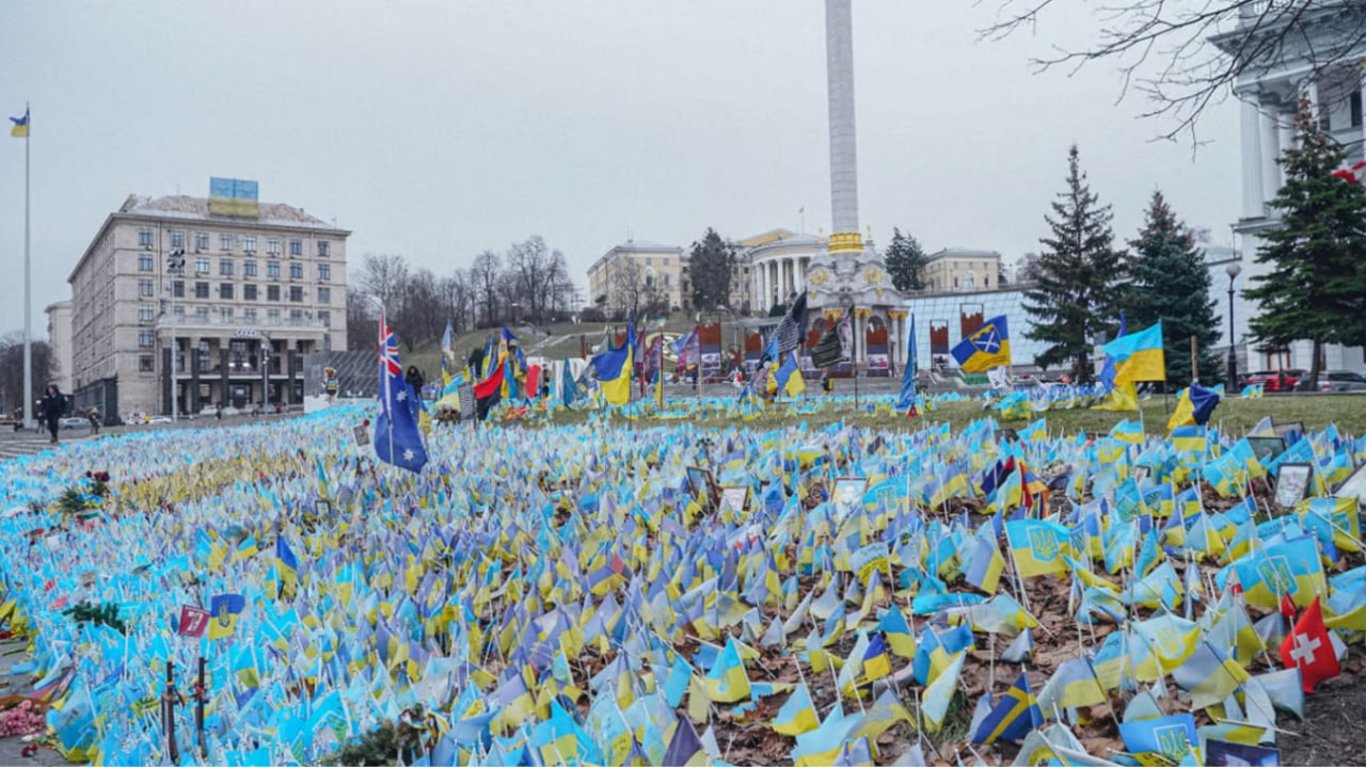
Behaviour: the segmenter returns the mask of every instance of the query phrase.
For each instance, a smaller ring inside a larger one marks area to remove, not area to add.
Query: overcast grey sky
[[[262,200],[290,203],[351,229],[350,260],[369,252],[399,253],[439,271],[467,266],[474,255],[538,233],[564,252],[580,285],[592,260],[626,237],[687,245],[710,226],[733,238],[780,226],[797,229],[802,206],[808,231],[829,230],[823,3],[819,0],[372,2],[67,2],[63,0],[5,0],[0,6],[0,114],[17,115],[33,101],[33,230],[35,329],[46,303],[70,296],[65,278],[105,217],[130,194],[206,194],[211,174],[259,180]],[[978,43],[976,31],[991,21],[999,3],[855,0],[854,15],[861,221],[884,244],[894,224],[916,235],[928,250],[957,245],[997,249],[1010,261],[1038,247],[1048,203],[1062,187],[1068,144],[1077,141],[1094,190],[1114,207],[1118,235],[1131,238],[1152,189],[1161,187],[1182,217],[1227,243],[1239,192],[1236,111],[1230,101],[1211,110],[1201,127],[1209,146],[1150,142],[1164,126],[1136,119],[1141,102],[1114,103],[1119,85],[1111,66],[1095,66],[1076,76],[1030,73],[1029,55],[1095,29],[1092,6],[1068,2],[1032,37]],[[0,134],[0,331],[22,325],[23,143]]]

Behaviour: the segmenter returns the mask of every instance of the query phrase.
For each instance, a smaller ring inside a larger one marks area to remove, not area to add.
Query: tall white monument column
[[[856,145],[851,0],[826,0],[827,75],[833,233],[858,233],[857,149]]]

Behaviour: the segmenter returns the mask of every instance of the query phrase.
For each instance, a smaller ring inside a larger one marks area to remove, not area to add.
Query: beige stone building
[[[950,247],[928,255],[923,275],[927,293],[945,293],[995,289],[1000,288],[1001,256],[995,251]]]
[[[683,247],[629,240],[612,248],[590,266],[588,273],[590,291],[589,296],[593,305],[608,313],[629,311],[633,308],[640,310],[660,302],[666,303],[669,310],[676,308],[687,309],[691,307],[691,288],[687,278],[687,259]]]
[[[51,362],[50,379],[57,384],[62,392],[69,394],[72,390],[72,363],[71,332],[72,306],[70,300],[62,300],[49,305],[45,310],[48,320],[48,341],[51,352]]]
[[[287,204],[250,202],[226,209],[205,198],[180,195],[152,198],[133,195],[104,221],[68,278],[72,290],[70,325],[70,386],[79,409],[97,405],[108,418],[136,413],[170,413],[173,385],[181,412],[197,412],[218,404],[243,408],[265,402],[290,404],[302,402],[301,354],[346,348],[346,240],[350,232]],[[168,255],[183,248],[185,264],[181,275],[168,270]],[[174,382],[171,375],[173,347],[176,355]]]

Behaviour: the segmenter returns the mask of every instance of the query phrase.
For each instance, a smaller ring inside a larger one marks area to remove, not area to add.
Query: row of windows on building
[[[287,294],[282,293],[280,284],[265,285],[264,300],[277,302],[282,300],[282,295],[287,295],[290,302],[301,303],[305,301],[305,293],[302,285],[289,285]],[[261,286],[249,283],[242,286],[242,301],[261,301]],[[194,299],[210,299],[211,285],[206,281],[197,281],[192,284]],[[223,282],[218,285],[217,299],[234,300],[236,293],[235,283]],[[153,298],[155,294],[155,282],[151,279],[139,279],[139,298]],[[316,303],[326,305],[331,303],[330,286],[319,286],[317,290]],[[176,280],[172,282],[172,298],[186,298],[186,281]]]
[[[151,253],[145,253],[138,256],[138,269],[142,272],[155,272],[155,262]],[[218,264],[220,276],[234,276],[236,264],[234,260],[229,258],[219,258]],[[242,262],[242,273],[244,277],[258,277],[258,262],[254,259],[247,259]],[[210,258],[199,257],[194,260],[194,270],[197,275],[209,274],[211,270]],[[266,263],[266,276],[271,279],[279,279],[281,270],[281,262],[269,259]],[[290,279],[302,281],[304,268],[302,262],[290,261],[288,266]],[[331,264],[317,264],[318,280],[322,282],[329,282],[331,278]]]
[[[237,341],[232,341],[231,354],[234,360],[240,365],[245,361],[250,361],[252,366],[256,365],[254,355],[249,355],[245,347],[239,347]],[[139,358],[139,372],[146,374],[151,374],[155,372],[155,357],[151,354],[141,354]],[[209,350],[207,340],[202,340],[200,347],[196,352],[199,358],[202,371],[210,370]],[[323,334],[323,351],[331,352],[331,334]],[[273,352],[272,356],[278,357],[280,352]]]
[[[222,232],[219,236],[219,249],[225,251],[231,251],[240,242],[241,250],[249,253],[257,251],[257,237],[253,235],[236,235]],[[282,243],[287,244],[289,256],[304,256],[303,240],[299,238],[291,238],[286,241],[276,238],[266,238],[266,253],[273,255],[280,255]],[[199,252],[210,250],[210,234],[205,232],[193,232],[194,251]],[[146,248],[154,247],[155,233],[153,228],[145,227],[139,230],[139,246]],[[186,248],[186,232],[182,230],[169,230],[170,248]],[[315,245],[317,258],[326,258],[330,256],[330,240],[316,240]]]
[[[245,325],[255,325],[258,321],[258,312],[256,308],[244,308],[239,316],[233,307],[218,307],[219,321],[223,323],[240,322]],[[138,342],[140,348],[152,348],[155,343],[155,330],[151,328],[139,329]],[[265,316],[267,325],[282,325],[283,317],[281,309],[272,308],[266,310]],[[303,325],[307,317],[302,309],[291,309],[288,316],[288,325]],[[208,323],[210,315],[210,308],[206,306],[194,307],[194,316],[197,321]],[[316,313],[317,324],[325,328],[330,327],[330,311],[323,310]],[[181,305],[176,305],[173,310],[178,320],[185,320],[185,308]]]

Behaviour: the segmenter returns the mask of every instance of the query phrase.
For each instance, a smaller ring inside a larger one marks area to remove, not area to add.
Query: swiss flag
[[[1316,597],[1314,601],[1295,624],[1290,634],[1281,642],[1280,653],[1284,664],[1288,667],[1296,667],[1300,670],[1304,693],[1312,692],[1319,682],[1340,674],[1340,669],[1332,643],[1323,621],[1319,599]]]

